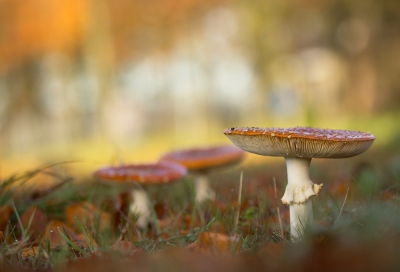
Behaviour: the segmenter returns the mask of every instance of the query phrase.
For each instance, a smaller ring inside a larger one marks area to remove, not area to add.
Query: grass
[[[367,271],[393,271],[400,268],[400,262],[397,257],[400,247],[400,167],[395,155],[385,161],[373,161],[366,157],[361,160],[351,160],[329,164],[314,163],[311,172],[312,179],[317,183],[323,182],[324,186],[320,196],[313,198],[315,226],[306,230],[301,241],[292,243],[288,234],[289,227],[288,208],[280,203],[286,181],[284,169],[280,164],[269,164],[244,168],[211,175],[212,184],[217,193],[217,200],[199,204],[194,201],[193,180],[190,176],[168,186],[148,188],[147,193],[153,207],[153,219],[144,230],[135,225],[135,215],[128,215],[127,208],[129,204],[122,189],[98,185],[90,176],[79,183],[74,182],[78,177],[72,177],[62,169],[63,164],[46,165],[25,173],[11,176],[0,184],[0,271],[16,271],[28,269],[58,271],[108,271],[134,267],[139,271],[186,271],[190,267],[192,271],[293,271],[293,266],[299,271],[348,271],[360,269]],[[20,187],[29,188],[29,181],[39,175],[50,177],[54,185],[43,191],[19,190]]]

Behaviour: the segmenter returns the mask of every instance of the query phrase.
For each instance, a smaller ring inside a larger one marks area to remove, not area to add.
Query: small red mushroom
[[[171,162],[157,162],[159,163],[147,164],[126,165],[113,167],[105,167],[98,170],[93,173],[94,177],[100,182],[112,185],[127,185],[132,188],[131,195],[132,193],[132,201],[129,210],[130,213],[135,213],[139,215],[137,222],[138,226],[143,228],[147,225],[151,212],[148,200],[147,195],[143,188],[148,185],[156,185],[168,183],[178,180],[187,174],[187,169],[182,165]]]
[[[224,167],[232,165],[239,162],[243,159],[245,152],[235,146],[224,145],[222,146],[196,148],[174,151],[168,153],[161,157],[160,161],[172,161],[183,165],[190,171],[188,172],[195,176],[195,182],[196,200],[200,202],[207,199],[215,199],[215,192],[210,188],[208,174],[211,171],[217,170]]]

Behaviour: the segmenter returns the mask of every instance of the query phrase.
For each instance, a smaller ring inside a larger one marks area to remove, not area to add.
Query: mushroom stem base
[[[291,237],[295,239],[303,236],[304,233],[308,226],[312,224],[313,220],[312,202],[313,201],[309,200],[306,203],[302,204],[294,204],[290,205],[290,229]]]
[[[196,202],[200,202],[204,201],[208,199],[214,200],[216,195],[215,191],[210,187],[208,177],[205,175],[197,175],[195,179],[195,184]]]
[[[137,214],[138,216],[136,223],[139,227],[144,228],[147,224],[149,220],[151,213],[150,208],[148,202],[147,195],[145,191],[141,189],[133,189],[131,195],[132,193],[132,201],[129,210],[130,214]]]

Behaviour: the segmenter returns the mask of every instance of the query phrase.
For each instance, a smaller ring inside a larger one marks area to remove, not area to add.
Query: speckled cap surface
[[[364,152],[370,147],[375,139],[375,136],[368,132],[330,129],[324,129],[308,127],[277,128],[273,127],[265,128],[251,127],[238,127],[224,130],[224,134],[237,146],[246,151],[260,155],[297,158],[345,158],[355,156]]]
[[[160,163],[146,164],[135,164],[101,168],[93,173],[93,176],[99,181],[104,183],[125,185],[137,182],[143,185],[148,184],[156,184],[174,182],[187,174],[187,169],[182,165],[171,162],[158,162]]]
[[[182,164],[189,170],[196,171],[209,169],[231,164],[240,161],[244,157],[245,153],[239,148],[233,145],[221,145],[223,146],[218,146],[197,148],[193,148],[182,150],[173,151],[168,153],[161,157],[160,161],[170,161]]]

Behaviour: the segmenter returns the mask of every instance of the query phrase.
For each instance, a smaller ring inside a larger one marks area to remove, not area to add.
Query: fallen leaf
[[[392,189],[390,190],[388,190],[384,191],[381,195],[381,199],[384,201],[395,201],[399,199],[399,197],[396,190]]]
[[[40,253],[40,249],[39,246],[35,246],[31,247],[23,248],[20,253],[21,258],[27,260],[32,258],[36,258],[40,257],[40,261],[44,262],[45,260],[46,262],[46,257],[42,254],[38,254]]]
[[[86,248],[88,247],[87,240],[88,239],[91,246],[95,248],[99,247],[98,246],[97,242],[93,239],[91,239],[88,237],[85,238],[85,235],[81,233],[80,233],[76,235],[75,240],[73,240],[73,242],[82,247]]]
[[[76,219],[78,219],[82,222],[83,226],[88,228],[92,230],[97,230],[97,227],[100,232],[106,229],[111,227],[111,216],[109,213],[102,211],[95,206],[91,203],[87,202],[78,202],[80,203],[71,204],[65,208],[65,216],[67,225],[80,233],[80,229]]]
[[[284,256],[283,255],[285,249],[287,245],[287,243],[281,243],[283,242],[278,243],[274,242],[267,242],[261,250],[260,254],[263,256],[267,256],[272,260],[277,260]]]
[[[0,206],[0,230],[5,230],[8,224],[10,218],[13,212],[13,208],[10,206]]]
[[[221,233],[211,232],[203,232],[198,235],[197,240],[193,243],[188,246],[188,248],[195,252],[200,253],[209,253],[217,255],[226,255],[236,253],[240,251],[241,247],[241,242],[239,236],[230,237],[226,235]]]
[[[213,223],[209,229],[207,229],[207,231],[212,232],[224,234],[226,234],[229,232],[226,229],[225,224],[221,221],[217,221]]]
[[[109,247],[113,250],[123,255],[131,255],[136,251],[138,250],[136,246],[132,243],[128,241],[122,240],[124,241],[118,241],[111,246]]]
[[[44,242],[48,239],[50,241],[50,245],[52,248],[60,246],[66,244],[67,242],[61,235],[59,232],[60,231],[64,234],[64,230],[73,242],[84,243],[86,243],[85,242],[84,238],[79,238],[78,234],[77,234],[63,222],[58,220],[53,220],[49,222],[48,222],[47,226],[46,226],[42,240],[42,242]]]
[[[28,232],[31,234],[31,239],[35,239],[39,237],[45,230],[48,219],[46,214],[39,210],[37,206],[32,206],[32,207],[23,213],[21,217],[21,222],[24,228],[29,228]],[[30,220],[31,222],[30,227],[29,224]]]

